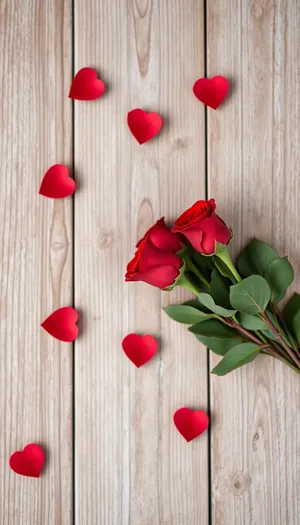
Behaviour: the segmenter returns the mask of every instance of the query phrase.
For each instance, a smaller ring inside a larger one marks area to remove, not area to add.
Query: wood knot
[[[53,241],[51,244],[51,250],[55,251],[59,251],[63,250],[67,248],[67,244],[65,242]]]
[[[97,247],[100,250],[106,250],[110,248],[113,244],[115,240],[115,235],[113,230],[108,228],[102,228],[97,231],[96,237],[96,241]]]
[[[257,443],[260,437],[258,432],[256,432],[253,437],[252,441],[252,445],[253,451],[256,451],[257,449]]]
[[[270,7],[272,7],[272,3],[268,0],[258,0],[260,1],[254,0],[250,5],[250,11],[253,17],[257,18],[255,19],[260,19],[264,17],[268,12]]]
[[[178,137],[179,138],[175,139],[171,147],[171,151],[172,153],[175,152],[182,150],[187,149],[188,145],[188,141],[187,139]]]
[[[233,473],[230,477],[230,487],[235,496],[238,497],[242,496],[249,488],[251,484],[251,478],[249,474],[240,471]]]

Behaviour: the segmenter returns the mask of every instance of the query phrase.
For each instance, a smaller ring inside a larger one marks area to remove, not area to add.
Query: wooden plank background
[[[0,274],[0,418],[1,423],[0,448],[0,521],[2,525],[41,524],[69,525],[72,519],[72,348],[53,339],[40,328],[40,323],[55,309],[72,301],[72,200],[53,201],[37,195],[41,179],[48,167],[57,162],[72,164],[72,124],[71,103],[67,98],[72,72],[72,4],[68,1],[39,3],[29,0],[22,6],[15,0],[1,2],[0,27],[0,46],[2,51],[0,83],[0,145],[1,167],[0,220],[1,227]],[[17,476],[8,468],[10,454],[31,442],[41,443],[46,450],[46,466],[44,475],[38,480]]]
[[[218,210],[235,232],[233,247],[236,254],[254,236],[275,246],[283,256],[288,254],[295,270],[294,290],[300,289],[299,237],[298,233],[300,212],[299,197],[298,155],[300,104],[300,72],[297,66],[300,58],[299,22],[300,15],[298,2],[221,0],[207,4],[207,57],[208,77],[220,72],[232,79],[232,94],[220,112],[208,112],[208,153],[209,195],[214,196],[219,204]],[[226,524],[293,525],[299,523],[300,447],[299,377],[275,360],[261,357],[252,364],[221,380],[211,376],[211,401],[215,422],[212,429],[212,485],[213,523],[217,525]]]
[[[2,52],[0,119],[1,185],[0,318],[0,422],[0,525],[188,525],[297,525],[299,520],[300,460],[299,378],[291,371],[265,357],[223,379],[207,375],[216,360],[180,325],[170,321],[161,308],[184,297],[179,290],[165,295],[146,285],[124,282],[124,272],[138,238],[162,214],[168,222],[206,194],[216,199],[219,213],[234,229],[234,254],[254,235],[275,245],[282,254],[289,254],[296,273],[294,289],[300,289],[298,222],[300,215],[297,157],[299,147],[300,87],[300,14],[297,0],[217,0],[208,3],[203,0],[127,0],[90,0],[33,2],[29,0],[21,6],[14,0],[3,0],[0,9],[0,40]],[[73,302],[80,312],[80,336],[73,347],[56,342],[39,328],[40,323],[53,309]],[[47,168],[58,161],[74,167],[78,187],[74,199],[53,202],[38,195],[39,182]],[[173,427],[172,412],[184,405],[212,410],[211,430],[188,446]],[[107,85],[107,92],[99,101],[72,103],[67,97],[72,75],[72,56],[74,72],[85,65],[95,67]],[[8,469],[9,455],[34,440],[46,448],[47,464],[39,480],[18,477]],[[231,80],[231,94],[218,111],[206,109],[192,96],[193,81],[205,75],[223,74]],[[160,352],[146,367],[136,370],[121,352],[121,339],[131,331],[159,336]],[[127,129],[126,112],[136,107],[159,112],[164,116],[164,129],[158,138],[140,147]]]
[[[204,109],[194,98],[190,88],[196,75],[204,74],[203,0],[191,3],[183,10],[181,0],[163,6],[155,2],[136,1],[120,7],[115,1],[77,1],[75,17],[75,46],[76,69],[88,64],[101,65],[101,76],[109,82],[109,91],[99,103],[75,104],[75,165],[82,178],[82,187],[75,200],[75,231],[75,300],[86,318],[83,335],[76,344],[75,385],[75,411],[76,511],[77,522],[92,525],[96,522],[113,525],[125,524],[172,523],[206,524],[208,519],[207,450],[207,436],[188,447],[172,426],[172,416],[175,409],[185,403],[207,408],[207,376],[206,353],[180,326],[170,322],[161,310],[162,298],[158,290],[138,283],[124,283],[124,273],[137,241],[156,219],[164,213],[169,220],[190,204],[195,194],[205,196],[205,142]],[[122,354],[121,340],[130,331],[152,333],[161,338],[161,353],[144,368],[136,370]],[[126,117],[129,110],[136,107],[159,111],[167,120],[164,131],[158,139],[141,147],[128,132]],[[200,35],[201,44],[192,48]],[[86,32],[95,37],[86,40]]]

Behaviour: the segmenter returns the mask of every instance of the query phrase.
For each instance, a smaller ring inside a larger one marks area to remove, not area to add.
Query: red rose
[[[125,278],[126,281],[142,281],[162,289],[171,286],[179,275],[183,263],[182,259],[172,252],[167,250],[163,250],[156,247],[148,236],[140,241],[137,250],[133,259],[128,263]]]
[[[216,215],[215,211],[216,207],[214,199],[210,199],[209,201],[199,200],[192,207],[187,210],[176,220],[172,231],[180,233],[184,235],[198,252],[208,255],[215,253],[216,247],[216,241],[226,246],[229,242],[231,237],[231,232],[224,222]]]
[[[144,239],[149,238],[156,247],[163,250],[167,250],[173,252],[179,251],[181,249],[181,245],[176,234],[172,233],[170,229],[165,225],[164,217],[162,217],[147,231],[142,239],[136,244],[137,248]]]

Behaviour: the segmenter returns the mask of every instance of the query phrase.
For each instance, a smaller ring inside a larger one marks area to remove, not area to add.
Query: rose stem
[[[262,312],[263,319],[270,328],[278,341],[281,345],[287,352],[290,357],[298,367],[299,369],[300,367],[300,359],[294,354],[292,350],[287,344],[282,337],[265,312]]]
[[[279,324],[278,321],[278,319],[281,323],[286,333],[286,335],[288,339],[298,358],[300,358],[300,353],[299,349],[293,340],[289,333],[285,322],[281,314],[277,312],[275,307],[272,303],[272,309],[275,320]],[[280,330],[280,326],[279,326],[279,330]]]
[[[201,273],[196,266],[192,261],[188,255],[184,255],[184,259],[186,264],[187,269],[189,270],[196,275],[199,279],[208,289],[210,288],[210,284]]]
[[[246,337],[254,342],[260,346],[262,341],[257,337],[246,329],[242,327],[233,321],[232,320],[228,320],[228,324],[238,332],[246,336]],[[272,350],[276,355],[276,357],[284,359],[286,361],[287,357],[283,350],[280,347],[276,342],[267,342],[268,347],[272,348]],[[277,352],[273,349],[271,345],[272,345],[276,348]]]
[[[300,372],[299,368],[294,366],[292,362],[286,356],[281,354],[282,350],[275,342],[278,352],[271,346],[274,344],[267,343],[267,345],[261,345],[261,341],[254,335],[250,333],[250,332],[234,322],[229,320],[228,324],[242,334],[257,344],[262,347],[262,352],[272,356],[278,359],[289,366],[295,371]]]

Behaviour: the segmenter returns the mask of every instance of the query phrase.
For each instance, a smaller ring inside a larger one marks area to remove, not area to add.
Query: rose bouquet
[[[171,229],[165,225],[164,217],[157,221],[137,244],[137,250],[134,257],[128,264],[125,279],[129,281],[142,281],[166,291],[171,291],[176,285],[191,290],[197,297],[182,304],[166,306],[165,311],[173,320],[190,325],[189,330],[207,347],[223,358],[211,372],[219,375],[223,375],[251,361],[260,353],[267,354],[277,358],[300,373],[300,295],[294,294],[284,308],[280,310],[278,305],[285,295],[286,290],[293,280],[294,274],[292,266],[286,257],[280,257],[272,247],[254,238],[245,248],[234,265],[228,250],[233,233],[216,213],[215,200],[208,201],[198,201],[178,218]]]

